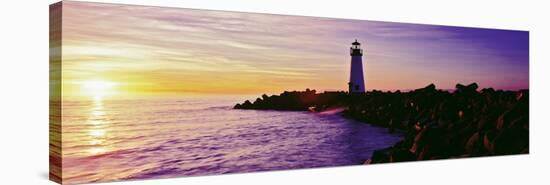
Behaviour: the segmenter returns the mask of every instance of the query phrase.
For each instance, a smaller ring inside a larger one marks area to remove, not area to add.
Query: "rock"
[[[390,157],[390,162],[399,162],[410,161],[414,161],[416,158],[416,156],[408,150],[402,148],[398,148],[393,151]]]
[[[437,90],[436,91],[436,87],[433,83],[423,88],[417,89],[416,88],[415,92],[421,93],[436,92]]]
[[[506,128],[508,129],[503,129],[496,137],[493,143],[494,145],[494,153],[498,155],[502,155],[519,154],[524,148],[521,137],[519,131],[510,129]]]
[[[480,91],[483,93],[487,93],[485,94],[489,93],[493,93],[496,91],[492,88],[485,88]]]
[[[241,106],[241,107],[246,108],[251,108],[252,104],[249,100],[246,100]]]
[[[456,87],[456,89],[455,93],[476,93],[477,91],[478,86],[477,83],[472,83],[466,86],[462,85],[463,84],[458,84],[454,87]]]
[[[370,160],[371,165],[372,164],[379,163],[385,163],[390,162],[390,155],[391,147],[389,148],[387,148],[374,151],[372,156]]]
[[[493,154],[494,152],[493,141],[495,137],[495,131],[488,131],[483,137],[483,144],[484,148],[489,154]]]
[[[477,132],[473,134],[468,140],[465,147],[465,151],[470,154],[474,154],[479,152],[478,151],[480,147],[481,143],[480,136],[481,135]]]

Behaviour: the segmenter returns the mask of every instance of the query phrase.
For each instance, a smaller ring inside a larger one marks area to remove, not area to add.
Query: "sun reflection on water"
[[[87,150],[89,154],[94,155],[105,153],[107,150],[105,144],[107,133],[106,127],[107,127],[106,117],[106,113],[104,109],[102,97],[94,97],[93,102],[93,106],[90,110],[88,118],[88,123],[89,129],[87,134],[90,139],[88,143],[93,146]]]

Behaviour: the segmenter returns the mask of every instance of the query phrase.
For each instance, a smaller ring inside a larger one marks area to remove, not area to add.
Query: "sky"
[[[91,90],[93,95],[112,93],[139,95],[181,94],[275,94],[287,90],[303,90],[307,88],[325,91],[347,90],[350,64],[349,47],[356,38],[360,42],[364,52],[363,61],[367,90],[407,90],[421,88],[433,82],[439,89],[453,89],[457,83],[469,84],[476,81],[481,88],[488,87],[511,90],[528,88],[529,32],[424,25],[355,20],[215,11],[63,1],[62,39],[63,95],[84,95]]]

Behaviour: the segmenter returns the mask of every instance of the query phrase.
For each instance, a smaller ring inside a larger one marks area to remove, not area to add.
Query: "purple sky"
[[[442,89],[453,89],[456,83],[468,84],[476,81],[481,88],[488,87],[499,89],[528,89],[529,33],[525,31],[515,31],[426,25],[354,20],[214,11],[77,2],[64,2],[63,27],[64,87],[68,90],[77,88],[79,82],[97,79],[114,82],[129,91],[191,93],[276,93],[286,90],[302,90],[306,88],[321,90],[346,90],[350,66],[349,46],[356,39],[363,44],[366,86],[368,90],[377,89],[387,90],[420,88],[431,83]]]

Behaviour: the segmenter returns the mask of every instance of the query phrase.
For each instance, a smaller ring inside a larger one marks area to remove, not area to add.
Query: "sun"
[[[104,96],[111,95],[114,93],[114,89],[117,85],[117,83],[111,81],[105,80],[87,80],[89,81],[85,81],[81,82],[81,89],[83,93],[94,98],[99,99],[103,98]]]

